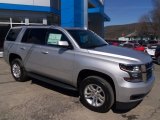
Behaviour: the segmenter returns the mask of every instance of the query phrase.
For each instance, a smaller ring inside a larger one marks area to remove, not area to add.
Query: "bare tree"
[[[152,27],[156,35],[160,37],[160,0],[153,0],[154,8],[151,12],[151,13]]]
[[[158,0],[153,0],[154,8],[155,9],[159,9],[160,5],[160,1]]]
[[[151,33],[152,33],[151,28],[152,24],[151,26],[152,23],[149,16],[147,15],[149,14],[142,16],[139,21],[139,26],[137,27],[137,31],[139,35],[141,38],[142,40],[143,38],[144,37],[150,37]]]
[[[152,34],[152,36],[157,37],[155,38],[160,37],[160,0],[153,0],[153,3],[154,7],[152,11],[146,15],[142,16],[139,21],[140,24],[138,28],[138,31],[141,36],[150,35]]]

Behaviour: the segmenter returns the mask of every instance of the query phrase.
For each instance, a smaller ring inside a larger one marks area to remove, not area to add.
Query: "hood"
[[[138,64],[142,64],[147,63],[152,61],[151,57],[147,54],[143,52],[141,52],[127,48],[120,47],[109,45],[105,45],[107,46],[99,47],[92,49],[88,50],[88,52],[92,54],[96,54],[100,55],[105,56],[109,59],[115,60],[116,61],[117,59],[117,62],[121,62],[120,61],[124,63],[127,62],[127,63],[130,62],[133,64],[133,62]]]

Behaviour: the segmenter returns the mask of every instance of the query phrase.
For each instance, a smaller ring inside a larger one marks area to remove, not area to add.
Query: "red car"
[[[109,44],[115,46],[119,46],[119,43],[117,42],[109,42]]]
[[[141,44],[135,43],[124,43],[122,46],[127,48],[131,48],[135,50],[144,52],[145,51],[145,47],[140,45]]]

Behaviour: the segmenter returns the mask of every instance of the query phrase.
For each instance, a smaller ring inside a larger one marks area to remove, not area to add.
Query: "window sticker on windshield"
[[[62,34],[56,34],[50,33],[48,39],[47,44],[51,44],[56,45],[58,44],[58,41],[60,41],[62,36]]]

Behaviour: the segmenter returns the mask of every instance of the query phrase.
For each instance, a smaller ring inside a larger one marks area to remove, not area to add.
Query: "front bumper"
[[[120,81],[124,81],[119,84],[121,85],[118,85],[118,89],[116,91],[116,101],[126,103],[130,102],[134,102],[143,100],[143,99],[151,90],[153,86],[155,79],[156,78],[152,75],[146,82],[133,83],[129,82],[126,81],[121,79]]]

